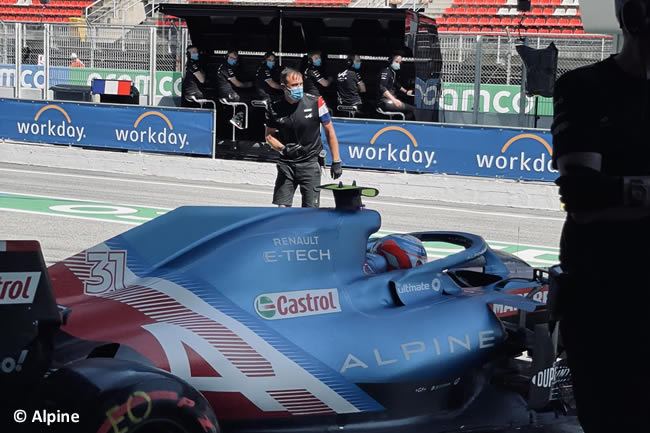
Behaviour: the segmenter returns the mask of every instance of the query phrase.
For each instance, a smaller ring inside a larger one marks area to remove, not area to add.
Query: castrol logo
[[[41,276],[41,272],[2,272],[0,275],[0,305],[13,304],[29,304],[33,303],[36,292]]]
[[[270,293],[258,296],[255,300],[255,311],[263,318],[269,320],[276,320],[341,312],[337,289],[318,289],[312,290]]]

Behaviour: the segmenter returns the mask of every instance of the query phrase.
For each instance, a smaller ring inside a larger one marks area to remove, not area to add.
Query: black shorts
[[[291,206],[293,201],[293,197],[297,187],[300,186],[300,190],[302,198],[302,207],[319,207],[320,192],[316,188],[320,185],[321,179],[321,169],[316,157],[308,161],[295,163],[281,162],[277,162],[277,168],[278,174],[276,179],[273,197],[273,204],[280,205]]]

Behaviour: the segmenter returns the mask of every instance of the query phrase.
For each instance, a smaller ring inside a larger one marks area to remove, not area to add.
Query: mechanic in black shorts
[[[585,432],[650,432],[649,400],[650,384],[650,322],[647,318],[650,302],[650,276],[648,272],[650,235],[650,95],[650,0],[616,0],[616,14],[625,36],[622,52],[605,60],[564,74],[554,86],[553,163],[560,173],[557,183],[567,214],[560,242],[560,260],[566,283],[561,285],[558,296],[562,342],[567,351],[580,422]]]
[[[331,177],[337,180],[342,174],[341,163],[337,139],[328,109],[323,98],[303,93],[303,78],[301,73],[287,67],[281,74],[281,83],[284,93],[283,97],[269,105],[266,114],[266,139],[270,146],[281,153],[281,158],[277,165],[278,173],[275,184],[273,203],[281,207],[291,207],[296,188],[300,186],[302,198],[302,207],[319,207],[320,192],[316,189],[320,185],[321,173],[319,154],[323,149],[320,128],[322,124],[332,155]]]

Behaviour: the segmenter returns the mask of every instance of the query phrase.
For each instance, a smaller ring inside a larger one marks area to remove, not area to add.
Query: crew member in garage
[[[320,192],[317,188],[321,182],[321,166],[319,162],[319,155],[323,149],[320,130],[322,124],[332,156],[331,177],[337,180],[342,174],[341,161],[337,139],[328,109],[322,97],[317,97],[303,92],[303,75],[294,69],[286,68],[281,72],[281,83],[284,93],[283,97],[268,106],[266,114],[266,139],[271,147],[282,154],[277,165],[277,175],[272,202],[281,207],[291,207],[296,188],[300,187],[302,199],[302,207],[319,207]]]
[[[252,87],[253,83],[249,81],[242,81],[239,72],[239,55],[237,50],[231,49],[227,53],[224,63],[218,68],[217,75],[217,90],[219,99],[224,99],[228,102],[248,102],[251,96],[240,94],[241,89],[247,89]],[[244,129],[244,109],[240,107],[235,109],[235,114],[229,122],[239,129]],[[241,96],[247,96],[244,98]]]
[[[330,86],[333,80],[332,78],[326,78],[323,68],[322,61],[322,52],[315,50],[308,53],[307,60],[307,66],[304,72],[304,92],[317,97],[322,95],[325,89]]]
[[[337,87],[338,101],[340,105],[355,107],[356,111],[361,112],[362,101],[361,94],[366,92],[366,86],[359,72],[361,68],[361,57],[357,54],[353,54],[348,56],[346,63],[346,68],[337,75]]]
[[[279,82],[279,69],[277,66],[276,55],[272,52],[266,52],[264,57],[256,72],[256,77],[255,84],[258,95],[261,99],[266,100],[268,104],[273,100],[279,99],[283,94],[281,86]]]
[[[387,112],[400,112],[404,113],[406,119],[410,120],[414,119],[415,113],[415,107],[405,102],[398,97],[398,92],[406,96],[413,96],[413,90],[408,90],[399,83],[397,75],[402,66],[403,58],[398,52],[389,57],[388,65],[380,71],[378,78],[377,97],[377,101],[378,107]]]
[[[204,91],[204,87],[206,80],[206,76],[199,62],[199,52],[197,46],[191,45],[187,47],[186,53],[187,57],[186,62],[186,70],[182,84],[182,93],[181,106],[186,107],[199,107],[200,105],[195,101],[205,99]]]
[[[648,431],[650,420],[647,403],[650,386],[650,370],[648,366],[650,323],[647,318],[650,301],[650,281],[647,270],[650,257],[646,246],[650,244],[650,147],[648,125],[650,121],[650,3],[646,0],[616,0],[616,14],[624,33],[625,41],[621,52],[602,61],[564,74],[555,84],[553,135],[553,163],[561,175],[556,182],[567,214],[560,242],[560,260],[565,279],[558,293],[561,339],[567,350],[580,422],[585,433],[637,432]]]

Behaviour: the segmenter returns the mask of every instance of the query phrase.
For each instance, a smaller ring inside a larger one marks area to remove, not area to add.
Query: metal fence
[[[184,50],[190,38],[186,27],[108,26],[88,26],[84,24],[44,25],[0,22],[0,96],[34,97],[35,92],[26,89],[40,90],[43,98],[49,97],[43,90],[59,84],[89,85],[93,78],[131,79],[149,104],[171,104],[180,96]],[[531,125],[530,120],[537,104],[537,114],[544,116],[552,115],[552,103],[549,98],[539,98],[536,105],[534,99],[526,97],[522,88],[523,66],[515,47],[519,42],[535,48],[543,48],[553,41],[559,50],[558,76],[569,70],[602,60],[615,52],[613,39],[599,37],[562,38],[536,37],[521,39],[497,36],[457,35],[445,34],[440,36],[443,66],[441,75],[442,83],[439,97],[441,113],[475,114],[474,116],[456,117],[466,123],[486,123],[485,118],[478,119],[477,113],[519,116],[518,126]],[[83,67],[71,67],[73,52],[83,64]],[[478,105],[474,103],[474,93],[479,94]],[[449,116],[440,120],[452,121]]]
[[[562,38],[538,37],[519,38],[500,36],[440,35],[440,42],[443,59],[440,107],[443,112],[473,112],[518,115],[523,119],[518,125],[529,126],[531,122],[523,116],[534,116],[535,112],[543,117],[552,115],[553,106],[550,98],[541,98],[526,97],[522,84],[524,69],[521,59],[516,50],[516,45],[524,44],[535,49],[546,48],[552,41],[558,49],[558,77],[570,70],[602,60],[615,52],[615,44],[611,38],[601,37]],[[479,96],[479,108],[475,111],[474,96],[478,88]]]

